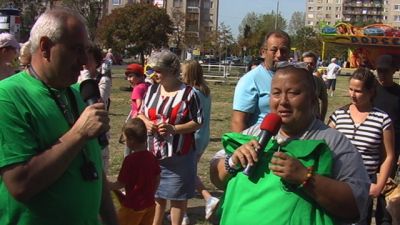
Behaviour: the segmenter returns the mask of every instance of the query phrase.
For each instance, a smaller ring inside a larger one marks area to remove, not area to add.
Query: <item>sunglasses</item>
[[[293,68],[303,69],[307,71],[307,72],[311,72],[311,68],[310,65],[304,62],[295,62],[283,61],[279,61],[281,62],[276,62],[274,65],[274,71],[278,71],[277,70],[289,67],[295,67]]]

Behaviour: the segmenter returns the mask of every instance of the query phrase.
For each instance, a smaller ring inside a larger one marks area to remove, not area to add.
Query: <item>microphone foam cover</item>
[[[277,114],[273,113],[268,113],[264,118],[260,126],[261,131],[262,130],[265,130],[272,134],[272,135],[276,135],[278,132],[280,128],[282,121],[280,117]]]
[[[80,85],[80,92],[82,97],[85,102],[90,99],[98,99],[100,98],[100,94],[97,82],[93,79],[86,79],[88,80],[84,80]]]

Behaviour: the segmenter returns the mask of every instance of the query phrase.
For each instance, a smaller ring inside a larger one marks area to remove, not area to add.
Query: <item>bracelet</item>
[[[314,170],[312,166],[308,167],[307,168],[307,172],[305,180],[298,186],[301,188],[307,186],[310,182],[311,181],[314,174]]]
[[[225,158],[225,168],[228,173],[233,175],[237,173],[240,169],[242,167],[236,167],[238,166],[231,167],[230,163],[231,164],[233,164],[232,160],[230,155],[227,155]]]

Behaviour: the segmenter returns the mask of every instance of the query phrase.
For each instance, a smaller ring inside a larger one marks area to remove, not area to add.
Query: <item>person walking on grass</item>
[[[130,149],[130,154],[126,157],[124,159],[116,182],[109,182],[110,190],[118,190],[124,188],[126,195],[122,197],[121,206],[118,212],[118,218],[120,225],[152,225],[155,213],[155,192],[159,184],[160,178],[160,167],[158,161],[154,156],[147,148],[147,131],[144,122],[138,118],[131,119],[128,119],[123,128],[123,134],[126,147]]]
[[[332,58],[330,63],[327,68],[327,72],[326,79],[327,79],[326,83],[328,92],[330,92],[330,96],[333,97],[335,92],[337,76],[340,74],[341,67],[337,64],[337,58]]]

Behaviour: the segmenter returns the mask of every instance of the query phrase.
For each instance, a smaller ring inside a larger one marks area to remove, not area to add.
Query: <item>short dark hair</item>
[[[147,131],[146,127],[144,123],[141,119],[137,118],[132,118],[134,119],[128,119],[125,124],[123,128],[123,132],[127,140],[133,140],[140,143],[143,143],[147,141]]]
[[[303,53],[302,56],[302,60],[305,58],[311,57],[316,62],[318,61],[318,57],[317,54],[313,53],[315,52],[309,51],[307,51]]]
[[[96,63],[96,68],[98,68],[101,64],[103,60],[102,51],[98,46],[94,44],[90,44],[88,47],[88,51],[87,49],[88,54],[92,54],[94,59]]]
[[[263,45],[265,45],[270,37],[272,37],[272,36],[286,39],[288,43],[288,47],[290,51],[291,41],[290,36],[285,31],[279,30],[275,30],[273,31],[272,31],[266,34]]]
[[[275,77],[278,74],[295,74],[298,76],[303,76],[304,79],[303,79],[308,87],[306,90],[309,91],[310,95],[313,99],[311,100],[316,100],[318,99],[315,89],[316,91],[316,86],[313,74],[312,73],[312,72],[307,69],[299,68],[292,65],[290,65],[282,68],[278,68],[275,73]]]

